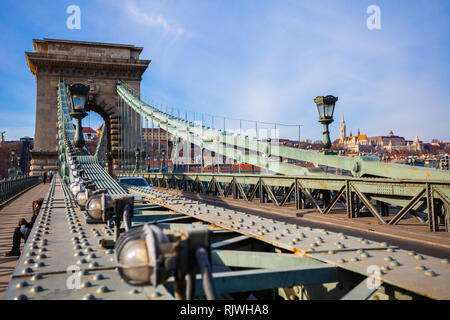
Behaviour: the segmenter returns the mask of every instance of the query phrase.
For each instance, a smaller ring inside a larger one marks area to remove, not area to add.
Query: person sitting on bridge
[[[13,246],[10,252],[6,253],[5,257],[6,256],[20,256],[21,252],[20,251],[20,241],[23,237],[25,243],[27,239],[31,230],[31,224],[27,222],[24,218],[21,218],[19,222],[19,227],[16,227],[14,231],[13,238]]]
[[[33,214],[29,223],[22,217],[19,222],[19,227],[16,227],[13,234],[13,243],[11,251],[5,254],[5,256],[20,256],[21,252],[20,251],[20,240],[23,239],[25,243],[31,231],[33,225],[36,219],[44,199],[40,197],[40,199],[33,201],[32,207],[33,209]]]

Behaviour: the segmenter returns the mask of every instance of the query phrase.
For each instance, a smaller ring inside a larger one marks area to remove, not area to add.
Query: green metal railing
[[[383,162],[377,157],[360,156],[356,157],[349,157],[289,147],[284,145],[278,141],[250,139],[227,131],[187,121],[168,114],[153,106],[146,103],[121,84],[117,84],[116,90],[125,108],[124,117],[134,119],[126,122],[124,137],[128,137],[132,131],[134,139],[142,139],[142,135],[135,134],[136,126],[140,129],[142,125],[142,118],[149,121],[178,139],[194,144],[203,150],[207,150],[242,163],[250,164],[274,173],[285,175],[318,176],[331,176],[318,167],[301,167],[279,160],[284,159],[290,159],[294,161],[303,161],[315,164],[350,171],[354,177],[379,177],[405,179],[438,180],[450,181],[450,171],[389,163]],[[134,164],[133,155],[137,145],[132,141],[121,148],[127,149],[128,161]],[[142,151],[142,142],[137,144]],[[138,120],[134,121],[137,114]],[[129,128],[129,122],[133,127]]]
[[[271,203],[281,207],[289,203],[295,204],[295,209],[303,209],[307,205],[318,210],[321,214],[328,214],[339,201],[343,204],[349,218],[357,218],[360,213],[360,207],[365,206],[369,212],[383,224],[397,224],[409,213],[417,217],[416,211],[426,214],[430,231],[439,231],[439,221],[443,219],[445,231],[450,231],[450,182],[443,180],[418,180],[396,179],[325,176],[320,177],[302,176],[267,175],[212,173],[141,173],[118,174],[119,177],[132,176],[138,176],[146,178],[153,186],[188,191],[251,201],[259,199],[261,203]],[[389,206],[395,207],[399,210],[396,214],[389,217]]]
[[[20,192],[30,187],[39,183],[39,176],[27,176],[25,177],[2,181],[0,181],[0,205],[6,201]]]

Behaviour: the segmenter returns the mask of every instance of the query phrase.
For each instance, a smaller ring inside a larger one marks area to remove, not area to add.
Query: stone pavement
[[[9,282],[19,257],[5,257],[5,253],[10,252],[12,245],[12,238],[14,230],[18,225],[20,218],[24,218],[28,221],[30,221],[32,214],[32,201],[40,198],[44,198],[47,194],[50,185],[49,183],[45,184],[40,183],[0,209],[0,299],[2,299],[4,293],[8,287]],[[21,241],[21,249],[23,246],[23,241]]]

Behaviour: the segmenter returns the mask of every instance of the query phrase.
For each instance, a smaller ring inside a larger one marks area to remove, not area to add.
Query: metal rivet
[[[43,288],[39,285],[35,285],[37,286],[33,286],[30,290],[31,293],[35,293],[42,292],[43,290]]]
[[[103,280],[104,278],[104,276],[100,273],[98,273],[94,275],[93,278],[95,280]]]
[[[418,254],[419,255],[415,255],[415,259],[418,260],[424,260],[424,257],[423,256]]]
[[[81,259],[76,262],[79,264],[83,264],[87,263],[87,260],[85,259]]]
[[[427,270],[427,267],[426,267],[422,265],[418,265],[420,266],[416,266],[416,270],[422,271]]]
[[[15,287],[19,289],[22,288],[29,286],[29,285],[26,281],[22,281],[18,283]]]
[[[25,268],[22,272],[24,274],[28,273],[32,273],[33,271],[33,269],[29,267]]]
[[[109,287],[103,286],[99,288],[95,291],[100,294],[109,292],[110,290],[107,288]]]
[[[91,294],[88,294],[84,296],[83,299],[84,300],[95,300],[95,296]]]
[[[22,294],[21,294],[17,296],[13,299],[16,300],[26,300],[28,299],[26,295]]]
[[[353,262],[357,262],[361,260],[357,257],[355,257],[351,258],[352,263]]]
[[[151,295],[151,297],[156,298],[157,297],[161,297],[162,295],[160,292],[156,291],[157,292],[153,292]]]
[[[434,277],[438,275],[432,270],[427,270],[424,274],[425,276]]]
[[[28,264],[33,264],[36,262],[32,259],[28,259],[25,261],[26,262],[24,263],[30,265]]]
[[[87,281],[85,283],[84,281],[81,285],[82,288],[88,288],[92,286],[91,282]]]
[[[132,295],[141,294],[142,292],[136,289],[133,289],[129,291],[129,294]]]
[[[82,270],[78,273],[81,277],[83,275],[87,275],[90,273],[86,270]]]
[[[386,261],[393,261],[394,260],[391,256],[387,256],[383,259]]]
[[[83,252],[79,251],[75,253],[74,256],[77,257],[85,255],[83,253]]]
[[[347,261],[345,259],[341,258],[337,260],[337,263],[344,263]]]
[[[36,275],[32,276],[31,281],[35,281],[40,280],[43,278],[41,274],[34,274]]]
[[[89,264],[90,269],[91,268],[97,267],[100,265],[96,262],[93,262]]]
[[[393,261],[389,264],[392,266],[400,266],[400,263],[397,261]]]
[[[379,268],[383,271],[388,271],[392,269],[388,266],[382,266]]]
[[[414,251],[409,251],[408,254],[410,256],[415,256],[416,254],[416,252]]]

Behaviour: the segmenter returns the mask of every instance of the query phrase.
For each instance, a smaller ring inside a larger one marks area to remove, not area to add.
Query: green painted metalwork
[[[450,181],[450,171],[448,171],[387,163],[381,161],[376,157],[346,157],[288,147],[278,143],[265,141],[253,140],[233,135],[229,132],[197,125],[167,114],[156,108],[147,104],[134,95],[122,85],[118,84],[116,88],[119,95],[133,110],[160,126],[167,128],[168,132],[203,148],[242,162],[247,163],[278,173],[289,175],[314,175],[318,176],[326,174],[319,168],[304,168],[279,161],[278,157],[285,159],[291,159],[309,162],[314,164],[347,170],[357,177],[370,176],[407,179],[441,180]],[[236,147],[254,152],[254,154],[234,148]],[[274,161],[272,157],[277,157]]]
[[[132,187],[125,190],[99,165],[95,157],[77,154],[77,161],[86,178],[92,180],[98,188],[105,188],[112,195],[129,193],[152,204],[137,202],[135,208],[134,225],[150,221],[163,229],[177,230],[194,221],[205,225],[212,230],[211,256],[214,265],[230,269],[225,272],[215,272],[212,277],[220,294],[276,289],[297,286],[320,285],[339,282],[356,284],[369,275],[367,267],[375,264],[384,268],[379,277],[382,283],[431,298],[448,299],[448,261],[405,251],[387,244],[357,238],[320,229],[315,229],[273,220],[206,204],[158,191]],[[113,251],[97,246],[100,239],[112,241],[114,231],[107,225],[91,224],[77,206],[66,184],[74,180],[74,170],[68,163],[70,158],[67,148],[74,135],[65,85],[60,82],[58,98],[58,146],[61,177],[54,179],[16,268],[5,298],[10,299],[152,299],[173,299],[170,281],[163,286],[134,288],[121,281],[116,271],[116,262],[112,257]],[[297,175],[284,176],[280,175],[263,176],[218,174],[155,174],[144,175],[158,186],[195,190],[225,196],[233,195],[250,200],[259,197],[261,202],[271,201],[281,207],[294,198],[298,206],[307,199],[325,214],[345,195],[349,198],[357,196],[370,207],[370,201],[381,199],[406,202],[406,207],[394,220],[399,221],[405,213],[420,206],[431,208],[430,228],[436,228],[436,219],[439,209],[433,205],[439,201],[448,205],[448,179],[437,180],[429,178],[424,180],[378,179],[343,177],[322,174],[310,176],[314,170],[295,168]],[[178,127],[170,128],[178,120],[153,109],[149,119],[182,137]],[[67,267],[77,265],[84,284],[77,290],[67,289]],[[206,136],[193,137],[198,128],[187,129],[185,137],[217,152],[221,141],[211,142]],[[362,292],[357,287],[349,297],[365,298],[374,292]],[[283,162],[277,172],[286,174],[296,167]],[[245,158],[256,163],[266,163],[261,153]],[[197,296],[204,295],[199,277],[196,278]],[[416,265],[418,260],[425,260],[427,268],[421,269]],[[258,149],[264,142],[250,141]],[[236,146],[242,142],[250,144],[246,139],[239,138]],[[339,191],[331,200],[330,191]],[[273,253],[287,250],[295,254]],[[236,266],[247,270],[232,271]],[[265,147],[272,148],[272,143],[266,143]],[[241,250],[222,250],[234,247]],[[215,131],[201,127],[202,131]],[[317,196],[319,192],[322,197],[320,202]],[[228,140],[226,133],[220,136]],[[347,201],[351,208],[354,204]]]
[[[94,156],[97,160],[99,162],[105,163],[106,161],[106,148],[107,140],[106,135],[107,137],[107,132],[105,128],[105,124],[103,124],[103,130],[101,133],[99,140],[98,139],[96,150]]]
[[[325,176],[319,177],[303,176],[255,175],[216,173],[137,173],[123,176],[140,176],[146,178],[155,186],[218,195],[226,197],[241,198],[250,201],[257,196],[264,202],[270,201],[277,206],[283,206],[291,201],[295,201],[297,210],[307,201],[321,213],[329,213],[334,206],[346,196],[357,196],[374,216],[382,223],[396,224],[409,212],[413,210],[421,211],[428,214],[430,205],[439,209],[441,215],[448,219],[450,207],[450,183],[446,181],[434,180],[417,180],[374,178],[361,178],[341,176]],[[372,201],[378,201],[395,206],[399,206],[403,208],[392,220],[388,221],[373,206]],[[323,207],[319,205],[312,195],[310,190],[316,190],[325,195],[327,191],[337,192],[338,196],[328,201],[322,198]],[[349,218],[356,218],[354,213],[357,209],[352,201],[346,201],[346,209]],[[423,191],[428,187],[430,191],[429,194],[443,203],[443,207],[436,206],[435,201],[428,201],[427,194]],[[272,191],[276,188],[280,189],[281,193],[275,197]],[[430,226],[433,231],[437,231],[437,222]],[[448,232],[448,222],[445,228]],[[435,211],[432,215],[437,216]],[[437,217],[432,219],[437,221]]]
[[[39,183],[39,177],[35,176],[26,176],[8,180],[0,181],[0,205],[7,201],[14,196],[24,190],[30,187]]]
[[[272,268],[291,267],[309,265],[317,265],[321,263],[320,261],[306,257],[302,257],[290,254],[286,254],[261,252],[226,250],[214,250],[211,257],[213,265],[218,265],[249,268]]]

